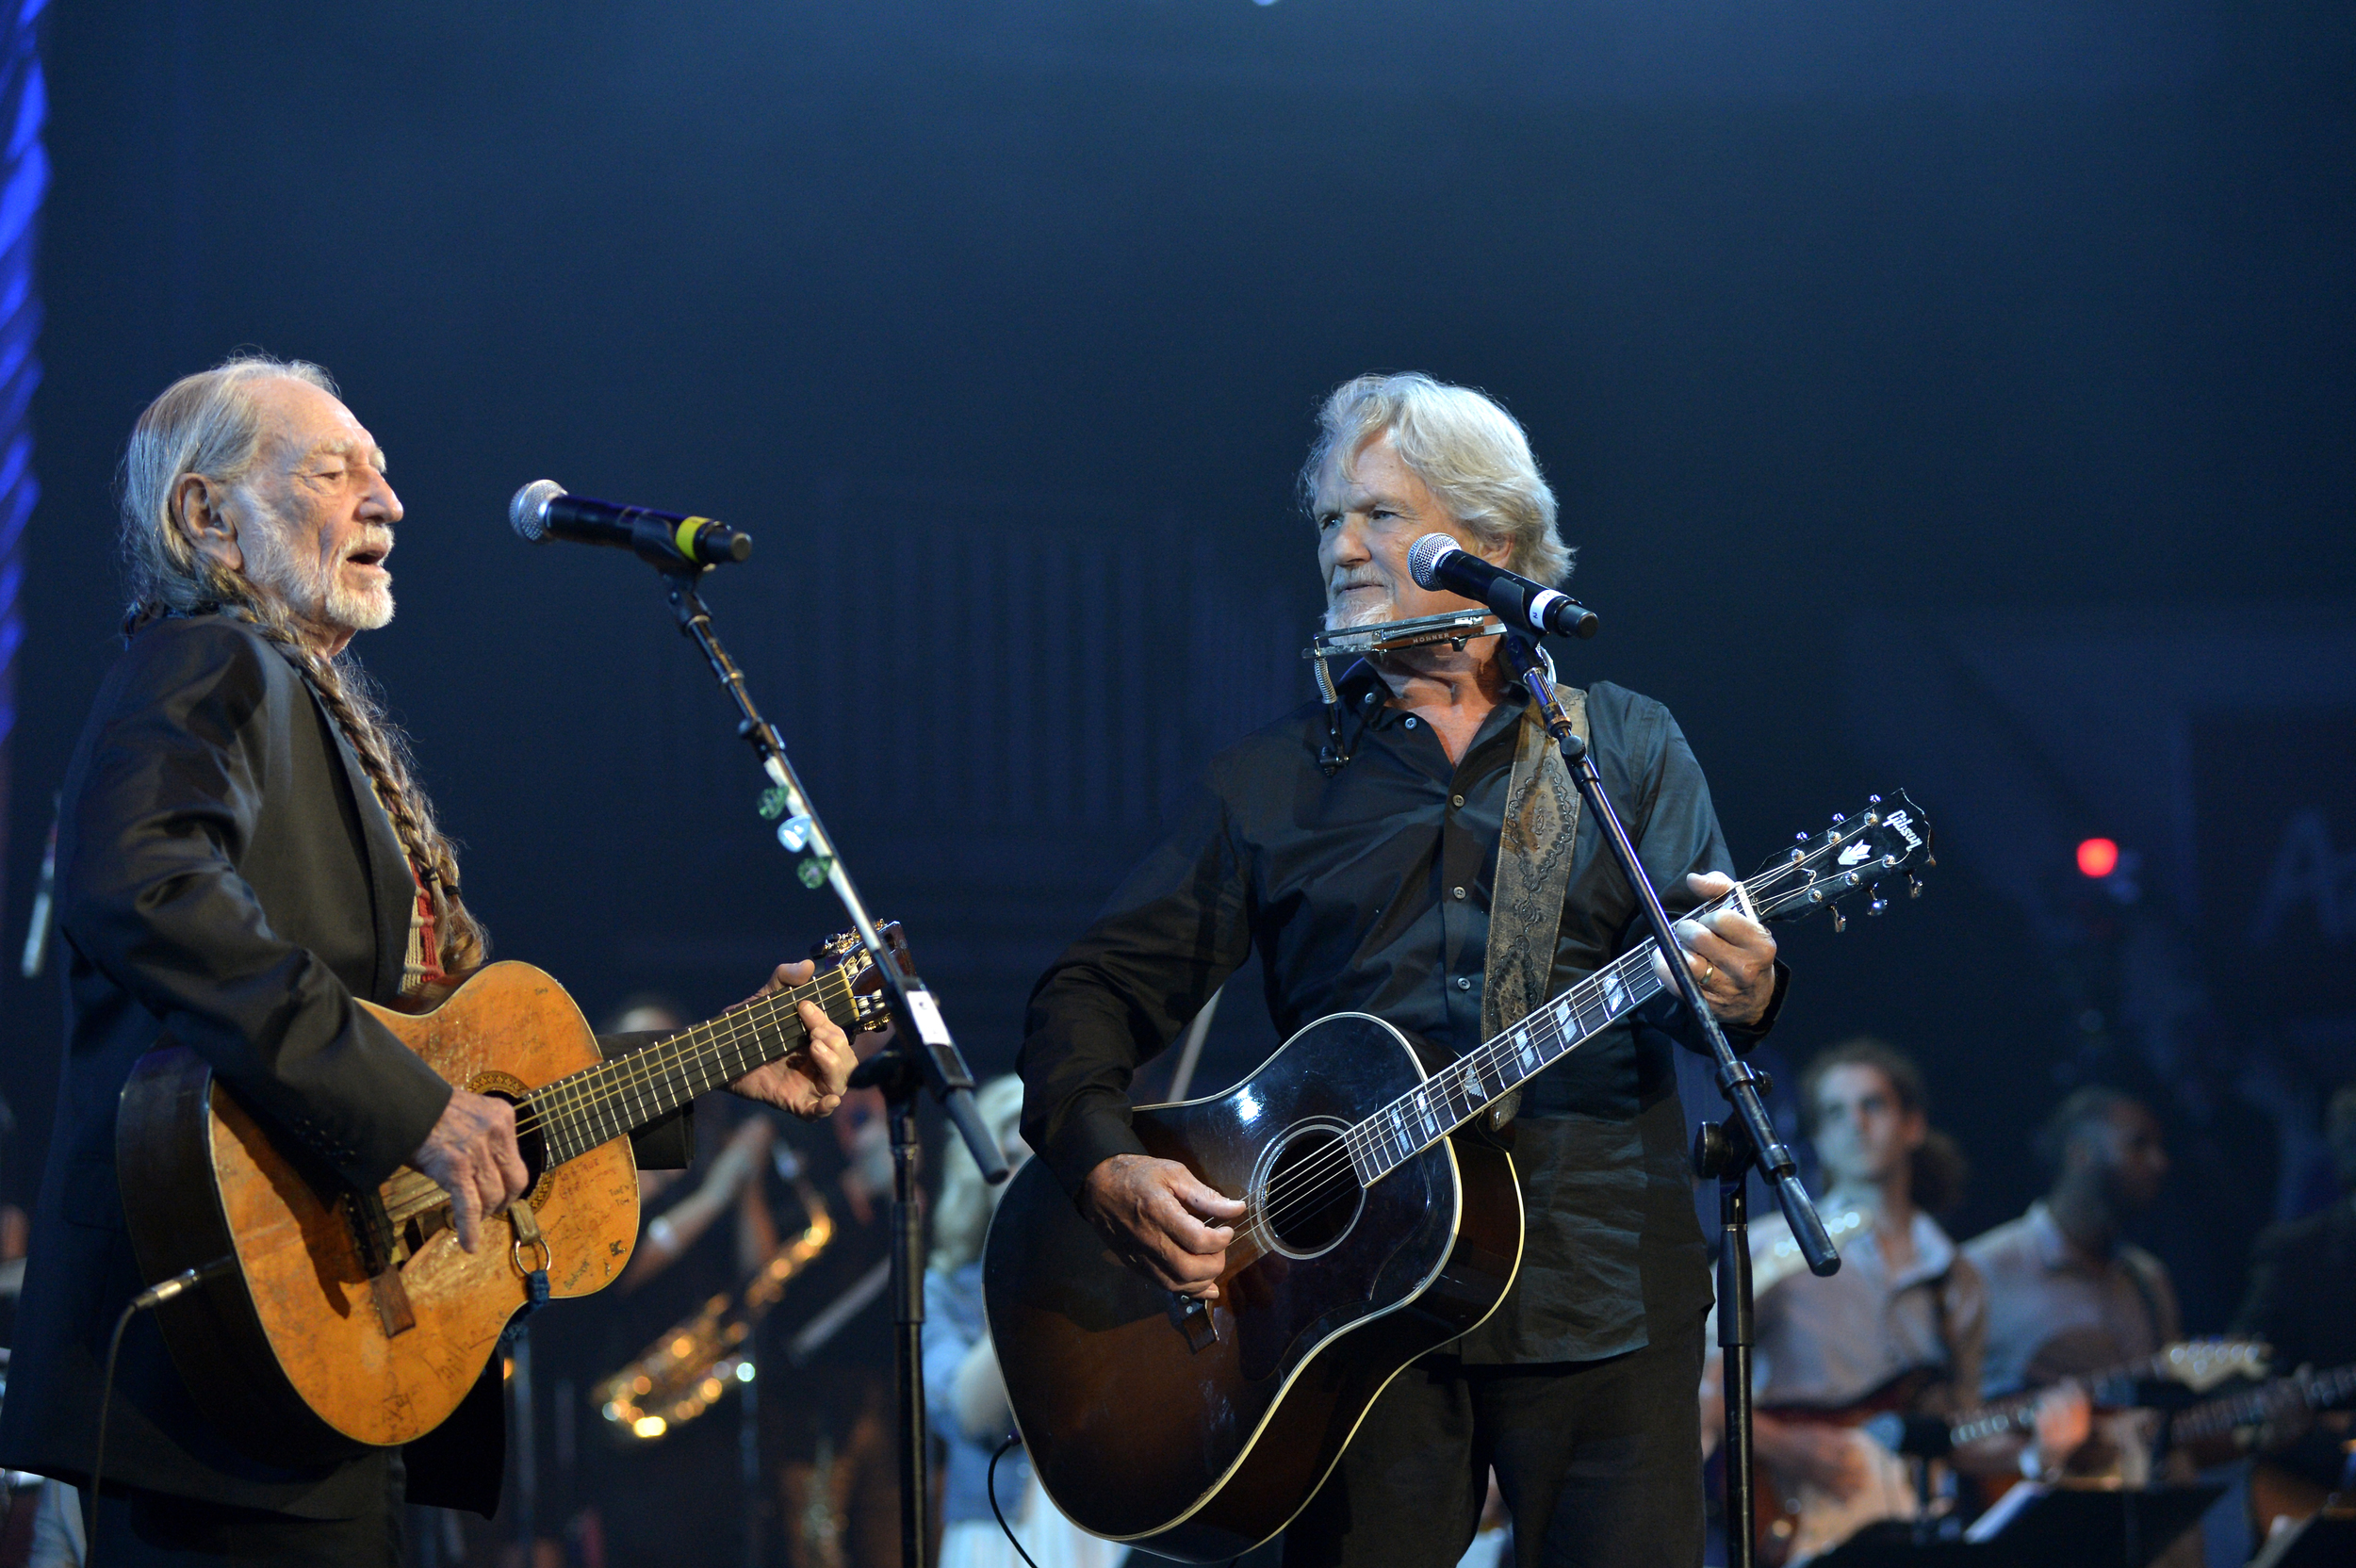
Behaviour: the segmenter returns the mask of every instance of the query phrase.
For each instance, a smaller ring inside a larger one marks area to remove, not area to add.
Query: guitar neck
[[[2283,1407],[2282,1395],[2295,1392],[2299,1404],[2308,1411],[2328,1408],[2356,1392],[2356,1364],[2307,1376],[2284,1380],[2233,1396],[2203,1403],[2177,1413],[2170,1421],[2171,1441],[2182,1442],[2219,1435],[2237,1428],[2264,1421]]]
[[[1347,1140],[1361,1185],[1369,1184],[1488,1110],[1524,1084],[1661,992],[1663,987],[1652,962],[1658,941],[1649,939],[1536,1009],[1503,1033],[1432,1075],[1418,1087],[1386,1104],[1350,1129]],[[1727,906],[1758,919],[1745,885],[1738,883],[1731,893],[1695,912],[1695,917]]]
[[[749,1002],[644,1049],[547,1084],[529,1097],[518,1130],[536,1129],[543,1136],[549,1168],[636,1130],[798,1048],[808,1037],[798,1010],[800,1002],[812,1001],[847,1032],[859,1027],[851,977],[834,968],[800,987]]]
[[[2076,1379],[2099,1408],[2121,1408],[2135,1402],[2139,1384],[2149,1380],[2173,1380],[2196,1389],[2212,1385],[2211,1380],[2235,1368],[2248,1372],[2263,1371],[2263,1346],[2237,1340],[2201,1341],[2175,1343],[2148,1358],[2109,1367]],[[2034,1425],[2037,1406],[2045,1391],[2026,1392],[1966,1412],[1950,1424],[1951,1440],[1956,1446]]]

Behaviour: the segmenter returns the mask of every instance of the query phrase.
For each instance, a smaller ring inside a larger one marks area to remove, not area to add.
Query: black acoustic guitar
[[[1519,1266],[1524,1230],[1516,1177],[1503,1146],[1470,1131],[1496,1102],[1661,989],[1649,939],[1438,1073],[1427,1076],[1406,1035],[1371,1015],[1338,1013],[1307,1025],[1241,1084],[1216,1098],[1137,1109],[1134,1129],[1151,1154],[1183,1163],[1209,1186],[1246,1202],[1213,1305],[1185,1301],[1123,1266],[1037,1160],[1013,1178],[990,1226],[983,1262],[987,1315],[1017,1423],[1044,1490],[1084,1529],[1186,1560],[1220,1563],[1278,1533],[1320,1485],[1377,1394],[1409,1362],[1478,1326],[1504,1297]],[[1866,890],[1877,914],[1887,903],[1874,885],[1931,863],[1929,825],[1902,794],[1799,844],[1718,902],[1765,922],[1801,916]]]

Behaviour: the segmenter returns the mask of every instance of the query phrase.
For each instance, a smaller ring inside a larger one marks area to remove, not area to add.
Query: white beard
[[[249,580],[281,599],[298,617],[322,627],[352,632],[379,629],[391,622],[395,609],[389,582],[354,591],[340,580],[341,560],[329,562],[297,554],[289,546],[286,531],[275,517],[266,517],[240,541],[245,552],[245,574]]]
[[[1375,600],[1349,610],[1328,609],[1324,616],[1326,630],[1334,631],[1384,623],[1395,619],[1396,605],[1386,594]]]

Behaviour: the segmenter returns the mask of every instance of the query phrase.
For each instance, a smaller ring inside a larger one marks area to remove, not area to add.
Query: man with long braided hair
[[[387,558],[401,514],[379,449],[317,367],[244,355],[171,386],[139,419],[123,464],[123,534],[130,594],[125,654],[106,679],[68,775],[59,839],[57,919],[66,950],[67,1042],[56,1131],[41,1195],[0,1446],[6,1463],[82,1485],[110,1568],[138,1563],[396,1563],[400,1497],[492,1511],[502,1468],[497,1364],[450,1423],[412,1447],[285,1468],[252,1461],[190,1399],[150,1317],[137,1318],[122,1348],[100,1497],[90,1495],[106,1332],[139,1285],[112,1164],[116,1099],[135,1062],[165,1036],[198,1052],[245,1105],[363,1191],[409,1165],[448,1190],[460,1245],[475,1250],[486,1224],[529,1185],[509,1103],[447,1084],[356,1003],[425,1003],[485,961],[485,936],[463,902],[454,854],[347,645],[393,617]],[[736,1092],[814,1119],[835,1109],[855,1059],[842,1031],[806,1002],[807,1050],[732,1084]],[[682,1165],[691,1144],[679,1118],[639,1135],[643,1163]],[[807,965],[778,968],[764,993],[808,978]],[[610,1055],[647,1042],[624,1037],[599,1042]]]

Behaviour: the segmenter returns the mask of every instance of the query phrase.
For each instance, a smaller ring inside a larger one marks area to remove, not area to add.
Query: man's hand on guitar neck
[[[779,1060],[761,1066],[728,1086],[732,1093],[786,1110],[807,1121],[828,1117],[841,1105],[849,1074],[859,1062],[844,1032],[815,1003],[804,1000],[797,1010],[808,1036],[805,1044]],[[777,967],[766,984],[749,1001],[772,995],[809,982],[815,973],[815,963],[808,961]]]
[[[1673,926],[1685,953],[1685,960],[1712,1013],[1725,1023],[1754,1025],[1763,1017],[1775,995],[1777,943],[1767,928],[1728,906],[1703,919],[1681,918]],[[1690,874],[1686,879],[1690,890],[1702,904],[1723,897],[1734,888],[1734,879],[1720,873]],[[1654,954],[1653,966],[1662,985],[1674,988],[1675,983],[1661,954]]]
[[[430,1135],[408,1163],[440,1185],[451,1197],[452,1221],[462,1250],[475,1252],[483,1219],[502,1212],[508,1203],[527,1190],[530,1180],[517,1145],[514,1106],[505,1101],[455,1088]]]
[[[1241,1217],[1246,1205],[1208,1187],[1182,1164],[1139,1154],[1119,1154],[1102,1161],[1088,1173],[1080,1209],[1125,1262],[1167,1289],[1206,1301],[1219,1298],[1217,1284],[1234,1232],[1227,1222]]]

